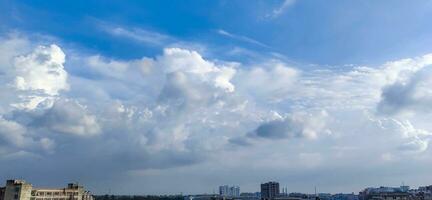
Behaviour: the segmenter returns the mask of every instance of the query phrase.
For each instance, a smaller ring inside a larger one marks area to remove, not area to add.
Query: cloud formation
[[[327,114],[324,110],[324,112],[317,114],[321,116],[308,115],[302,114],[297,114],[291,115],[281,119],[268,122],[262,124],[255,129],[249,136],[252,137],[259,137],[273,139],[296,138],[308,138],[312,139],[317,137],[317,134],[324,132],[323,129],[325,125],[325,118]]]
[[[65,99],[60,99],[53,103],[51,108],[47,109],[43,115],[39,116],[35,119],[35,125],[45,127],[51,131],[60,133],[77,135],[82,136],[89,136],[100,133],[100,128],[95,117],[95,116],[88,114],[85,107],[74,101]]]
[[[15,81],[15,87],[19,90],[26,90],[39,91],[42,93],[49,95],[57,95],[60,90],[64,90],[68,88],[67,81],[67,73],[64,69],[63,65],[65,61],[65,55],[61,49],[55,44],[48,46],[39,46],[30,54],[14,58],[14,65],[16,74]]]
[[[269,48],[268,47],[268,46],[256,40],[245,36],[233,34],[225,30],[221,29],[217,30],[217,33],[223,36],[237,40],[245,42],[256,45],[263,47]]]
[[[220,166],[235,170],[241,169],[266,170],[269,166],[255,161],[272,162],[274,171],[289,169],[303,173],[302,169],[324,170],[328,168],[354,167],[360,162],[367,162],[373,168],[379,170],[383,164],[406,159],[420,159],[429,164],[432,160],[428,155],[432,128],[428,122],[430,114],[421,110],[429,106],[429,66],[432,62],[429,55],[386,63],[380,66],[352,66],[348,69],[322,69],[306,70],[273,58],[258,63],[248,64],[206,58],[196,51],[175,47],[165,48],[159,55],[127,60],[120,60],[100,55],[91,55],[64,50],[59,44],[45,45],[36,44],[22,36],[9,36],[1,39],[0,48],[6,54],[0,54],[0,96],[0,165],[13,158],[18,168],[24,170],[25,163],[39,159],[44,162],[34,162],[34,170],[47,169],[58,175],[69,169],[75,172],[64,176],[101,180],[108,177],[113,179],[130,174],[149,176],[149,170],[170,172],[171,168],[186,170],[185,174],[204,173],[208,166]],[[9,166],[1,165],[0,170],[9,171],[5,176],[13,176]],[[27,170],[30,178],[33,170]],[[104,167],[104,173],[97,170]]]
[[[394,115],[406,111],[426,111],[430,108],[432,101],[432,92],[428,87],[432,80],[432,76],[430,67],[432,63],[431,55],[427,55],[420,59],[423,63],[418,68],[411,71],[406,72],[402,72],[398,79],[392,83],[385,86],[382,91],[382,98],[378,105],[378,110],[384,114]]]
[[[278,7],[273,10],[271,14],[268,15],[268,17],[275,18],[279,17],[282,14],[291,6],[295,4],[298,1],[296,0],[283,0],[282,4]]]

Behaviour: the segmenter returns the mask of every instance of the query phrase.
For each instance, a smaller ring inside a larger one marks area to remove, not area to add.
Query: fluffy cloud
[[[1,64],[3,73],[2,76],[3,85],[0,89],[4,91],[2,95],[4,100],[2,105],[5,109],[9,109],[4,106],[12,106],[21,109],[33,109],[42,102],[47,102],[46,100],[52,100],[62,91],[66,90],[70,87],[67,82],[67,73],[64,69],[65,55],[61,49],[57,45],[43,46],[38,46],[30,52],[28,52],[29,41],[22,39],[18,39],[14,38],[5,42],[1,48],[5,51],[9,51],[9,58],[3,58]],[[11,48],[7,50],[4,48]]]
[[[382,91],[382,98],[378,106],[378,110],[383,113],[392,115],[397,114],[404,111],[428,111],[432,103],[432,91],[429,86],[432,82],[432,75],[430,70],[430,66],[425,66],[425,67],[411,74],[407,77],[402,78],[389,85],[385,86]]]
[[[37,151],[50,152],[54,149],[55,144],[53,140],[42,136],[35,136],[31,134],[27,128],[20,124],[14,121],[8,120],[0,117],[0,157],[9,155],[10,154],[15,154],[18,152],[28,152]]]
[[[319,116],[315,115],[297,114],[290,115],[284,118],[285,119],[275,120],[261,124],[256,130],[252,132],[249,136],[254,137],[259,137],[273,139],[296,138],[316,138],[319,133],[324,131],[325,121],[325,117],[327,117],[327,113],[324,111],[318,114]]]
[[[236,76],[234,81],[238,86],[242,93],[250,95],[258,101],[271,102],[276,102],[281,101],[286,98],[289,93],[293,91],[293,87],[296,83],[301,74],[300,71],[288,66],[282,62],[274,60],[256,66],[249,70],[243,70]]]
[[[15,81],[15,85],[18,90],[26,90],[39,91],[42,93],[50,95],[57,95],[60,90],[68,89],[67,80],[67,73],[64,69],[63,64],[65,61],[65,55],[61,49],[56,45],[52,45],[48,47],[44,46],[37,47],[31,54],[23,56],[15,57],[14,64],[16,74]]]
[[[182,49],[174,48],[164,49],[164,55],[157,60],[160,65],[164,67],[166,73],[183,72],[183,73],[192,74],[196,78],[203,82],[207,82],[213,85],[214,87],[222,89],[228,92],[233,92],[235,88],[233,84],[230,83],[230,79],[234,76],[236,70],[231,67],[225,66],[217,66],[213,63],[205,60],[201,57],[201,55],[194,51],[190,51]]]
[[[6,120],[2,118],[0,118],[0,130],[1,140],[0,140],[3,145],[10,144],[14,146],[20,147],[24,146],[27,142],[26,143],[27,138],[25,137],[26,129],[26,128],[17,123],[13,121]]]
[[[88,114],[88,112],[84,106],[73,100],[62,99],[57,101],[53,104],[51,108],[47,109],[43,115],[36,118],[34,123],[35,125],[44,127],[54,132],[77,135],[80,136],[89,136],[94,135],[100,133],[100,128],[95,116]]]
[[[166,48],[161,55],[128,60],[119,60],[103,56],[72,53],[66,57],[59,45],[39,46],[33,44],[24,38],[15,37],[1,40],[0,49],[8,54],[0,54],[1,69],[0,102],[0,157],[8,158],[29,153],[45,161],[35,163],[35,168],[46,169],[61,175],[54,162],[64,163],[58,169],[73,169],[77,172],[69,176],[105,177],[98,169],[102,167],[113,177],[123,175],[132,171],[161,170],[182,166],[187,167],[204,165],[217,166],[221,165],[234,170],[250,167],[258,171],[269,167],[264,163],[273,162],[272,169],[301,171],[304,167],[318,169],[346,166],[353,167],[363,162],[377,168],[387,162],[408,159],[427,159],[432,128],[428,122],[430,114],[418,110],[427,107],[429,98],[427,66],[431,63],[429,56],[386,63],[380,67],[352,66],[347,69],[315,69],[307,70],[273,59],[247,66],[241,63],[226,62],[203,57],[199,52],[180,48]],[[408,110],[418,115],[399,115],[398,112]],[[77,168],[77,160],[91,168],[86,169]],[[267,161],[260,164],[257,160]]]

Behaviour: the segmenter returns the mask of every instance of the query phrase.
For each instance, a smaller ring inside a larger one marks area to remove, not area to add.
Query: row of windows
[[[32,195],[37,196],[50,196],[55,195],[53,196],[66,195],[68,196],[73,195],[78,195],[78,192],[36,192],[32,193]]]
[[[78,199],[77,197],[73,198],[36,198],[32,197],[31,200],[78,200]]]

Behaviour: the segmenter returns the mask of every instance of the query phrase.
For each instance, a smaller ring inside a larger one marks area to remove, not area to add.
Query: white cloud
[[[6,120],[2,118],[0,118],[0,139],[1,143],[11,144],[18,147],[22,147],[26,145],[27,141],[26,142],[27,138],[25,136],[26,132],[26,128],[17,123],[13,121]]]
[[[299,70],[288,66],[280,61],[268,61],[268,62],[254,67],[249,70],[241,70],[235,78],[234,76],[234,81],[238,86],[242,93],[250,94],[256,98],[261,98],[266,101],[277,102],[285,99],[288,94],[292,91],[301,74]]]
[[[13,52],[14,56],[7,61],[2,65],[8,66],[5,75],[5,80],[8,81],[4,86],[4,90],[8,90],[11,94],[9,95],[12,101],[9,105],[22,109],[33,109],[42,104],[52,102],[56,96],[58,96],[61,91],[65,91],[69,89],[69,86],[67,82],[67,73],[64,69],[65,55],[61,49],[55,44],[48,46],[37,46],[31,53],[21,52],[23,54],[19,55],[17,54],[22,50],[16,50],[19,52]],[[27,43],[24,38],[22,43]],[[12,52],[15,49],[11,49]]]
[[[217,33],[223,36],[237,40],[252,44],[257,45],[259,46],[268,48],[268,46],[258,41],[248,37],[240,35],[233,34],[225,30],[220,29],[216,31],[218,32]]]
[[[74,169],[79,173],[84,171],[77,168],[76,159],[83,165],[106,168],[104,174],[94,169],[88,169],[92,178],[106,175],[118,176],[125,172],[155,169],[166,172],[172,167],[184,166],[186,171],[201,165],[215,167],[222,165],[231,169],[249,169],[260,171],[267,169],[267,162],[276,163],[270,167],[279,172],[289,169],[302,174],[308,173],[302,169],[324,170],[330,168],[354,168],[362,163],[367,163],[373,169],[382,170],[383,160],[396,162],[424,157],[425,162],[432,162],[428,155],[432,128],[429,123],[430,114],[421,111],[419,105],[427,106],[429,56],[390,62],[380,66],[357,66],[344,70],[337,69],[305,70],[273,58],[250,65],[227,62],[204,57],[197,51],[181,48],[166,48],[161,55],[128,60],[119,60],[99,55],[73,54],[65,56],[59,45],[39,46],[20,38],[2,39],[0,49],[9,53],[1,54],[0,117],[0,157],[15,157],[22,159],[24,155],[37,155],[46,162],[36,163],[34,167],[47,169],[60,173],[58,169]],[[380,115],[379,102],[390,102],[391,95],[385,95],[386,88],[409,82],[413,79],[419,80],[408,97],[415,100],[403,108],[415,114],[394,114]],[[55,168],[49,165],[54,163],[65,163]],[[22,81],[15,82],[16,77],[22,77]]]
[[[57,95],[60,90],[68,89],[67,78],[67,73],[64,69],[63,65],[65,61],[65,55],[61,49],[56,45],[50,45],[49,47],[41,46],[37,47],[31,54],[15,58],[14,65],[16,74],[15,81],[15,85],[18,90],[27,90],[40,91],[45,94],[52,95]]]
[[[100,133],[100,127],[97,121],[95,116],[89,114],[85,107],[77,102],[72,100],[60,99],[55,102],[52,107],[46,110],[44,114],[36,119],[38,126],[42,126],[54,132],[76,135],[81,136],[91,136]]]
[[[190,51],[182,49],[176,48],[170,48],[164,50],[164,55],[158,59],[159,65],[165,68],[165,73],[182,72],[192,74],[198,78],[205,82],[209,82],[214,85],[214,87],[223,89],[228,92],[233,92],[235,88],[230,82],[230,80],[235,74],[236,70],[231,67],[227,66],[217,66],[213,63],[209,61],[204,60],[201,55],[194,51]]]
[[[416,153],[420,153],[426,151],[428,147],[429,142],[427,139],[427,141],[416,138],[412,140],[399,146],[399,149],[403,151],[406,151]]]
[[[416,60],[422,64],[413,63],[419,65],[407,70],[401,71],[393,82],[383,87],[382,91],[381,100],[378,105],[378,109],[382,114],[392,115],[403,114],[404,112],[417,111],[428,111],[432,103],[432,91],[429,86],[432,82],[432,75],[430,67],[432,63],[432,56],[428,55]],[[412,66],[413,64],[407,62],[407,66]]]
[[[26,152],[31,153],[31,151],[39,151],[41,150],[45,152],[51,152],[55,144],[53,140],[41,136],[37,137],[33,136],[26,127],[20,124],[15,121],[5,119],[0,116],[0,158],[3,156],[10,156],[10,154],[15,154],[21,152]]]
[[[328,115],[325,111],[322,111],[317,113],[312,114],[302,113],[296,113],[290,114],[282,119],[273,120],[262,124],[258,126],[256,130],[249,134],[250,137],[257,137],[273,139],[298,138],[303,138],[316,139],[318,136],[318,134],[328,133],[328,130],[325,130],[325,127]]]
[[[155,31],[148,30],[140,28],[135,28],[131,29],[110,24],[100,22],[96,24],[100,27],[100,29],[113,36],[130,39],[139,42],[147,44],[159,46],[168,44],[173,42],[177,40],[168,35],[162,34]]]
[[[278,7],[273,10],[271,14],[268,15],[268,17],[275,18],[279,17],[282,14],[290,7],[294,5],[297,1],[298,0],[283,0],[282,4]]]

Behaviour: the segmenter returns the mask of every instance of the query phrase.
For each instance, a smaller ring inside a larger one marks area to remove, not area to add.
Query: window
[[[14,199],[18,199],[18,194],[15,194],[14,197]]]

